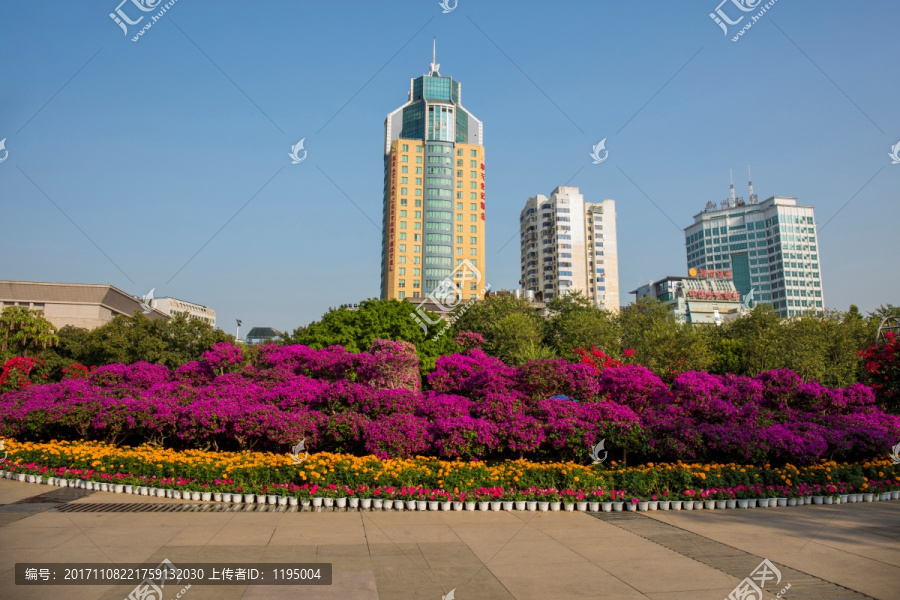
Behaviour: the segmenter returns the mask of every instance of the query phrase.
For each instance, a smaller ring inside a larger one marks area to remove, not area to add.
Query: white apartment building
[[[741,198],[726,200],[720,208],[709,202],[706,210],[694,216],[694,223],[684,230],[688,269],[732,270],[735,287],[745,299],[751,292],[754,302],[770,304],[783,317],[790,317],[810,311],[824,311],[824,303],[814,207],[797,205],[797,198],[774,196],[758,204],[750,185],[750,203],[744,203]]]
[[[577,186],[559,186],[547,197],[539,195],[528,199],[520,216],[521,284],[524,289],[539,293],[544,301],[579,290],[599,308],[615,311],[620,309],[618,272],[615,201],[610,199],[595,203],[585,202]]]
[[[195,317],[215,327],[216,321],[216,315],[215,311],[205,306],[169,297],[156,298],[151,301],[151,307],[170,316],[180,313]]]

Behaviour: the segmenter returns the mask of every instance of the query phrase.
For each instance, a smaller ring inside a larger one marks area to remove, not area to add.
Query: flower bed
[[[229,453],[192,450],[178,451],[151,447],[121,448],[98,442],[21,443],[7,439],[8,459],[0,466],[13,476],[20,475],[60,480],[76,480],[137,490],[141,488],[177,492],[177,497],[205,494],[243,495],[290,498],[302,500],[348,498],[416,502],[455,503],[492,502],[559,502],[565,505],[588,503],[625,503],[643,509],[663,503],[696,503],[778,499],[798,501],[819,497],[839,501],[856,494],[900,495],[900,466],[886,459],[854,463],[825,462],[809,466],[760,467],[732,464],[650,464],[632,467],[612,464],[607,468],[581,465],[572,462],[544,463],[516,460],[490,464],[478,461],[447,461],[427,457],[384,459],[325,453],[312,455],[298,466],[290,455],[253,452]]]
[[[99,439],[115,445],[148,443],[176,449],[199,448],[284,451],[303,439],[312,451],[408,458],[422,453],[447,458],[586,460],[591,446],[604,439],[611,459],[627,455],[632,461],[687,460],[767,464],[814,464],[825,458],[855,462],[881,454],[900,439],[900,417],[879,411],[870,388],[858,384],[845,389],[829,389],[784,370],[765,372],[754,378],[685,372],[668,385],[644,367],[603,360],[593,353],[579,353],[581,364],[558,359],[536,360],[514,368],[476,348],[440,358],[422,391],[415,352],[408,343],[378,341],[368,352],[353,354],[337,346],[317,351],[303,346],[263,346],[251,361],[240,348],[222,342],[204,355],[203,360],[182,365],[173,373],[163,366],[145,363],[107,365],[86,373],[73,368],[71,378],[55,384],[35,385],[0,395],[0,435],[31,441]]]

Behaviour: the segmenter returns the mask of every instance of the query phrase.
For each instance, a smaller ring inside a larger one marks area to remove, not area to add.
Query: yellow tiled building
[[[451,78],[440,76],[437,63],[433,62],[429,74],[413,79],[407,103],[389,114],[385,122],[384,195],[381,297],[417,301],[452,281],[459,299],[480,298],[485,284],[485,158],[482,137],[482,123],[464,109],[460,102],[460,84]]]

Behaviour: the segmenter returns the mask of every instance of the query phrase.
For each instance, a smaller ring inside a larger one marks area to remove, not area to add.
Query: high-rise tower
[[[464,279],[466,289],[460,290],[463,299],[478,298],[484,284],[485,264],[485,172],[482,122],[470,114],[461,104],[460,83],[449,77],[441,77],[434,52],[429,74],[412,79],[407,103],[387,115],[385,122],[384,155],[384,197],[381,293],[382,298],[409,299],[422,298],[439,287],[446,278],[453,277],[454,269],[473,267],[478,270],[481,281],[477,282],[469,275]]]

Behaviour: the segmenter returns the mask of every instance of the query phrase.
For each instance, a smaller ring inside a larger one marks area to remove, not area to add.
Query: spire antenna
[[[436,36],[433,40],[433,58],[429,75],[434,75],[439,76],[439,70],[440,64],[436,62]]]
[[[730,177],[731,181],[730,190],[732,206],[734,204],[735,200],[735,194],[733,180],[733,172],[730,168]]]
[[[750,167],[748,164],[748,178],[749,196],[749,200],[751,204],[757,204],[757,195],[754,194],[752,179],[751,170],[750,172]]]

